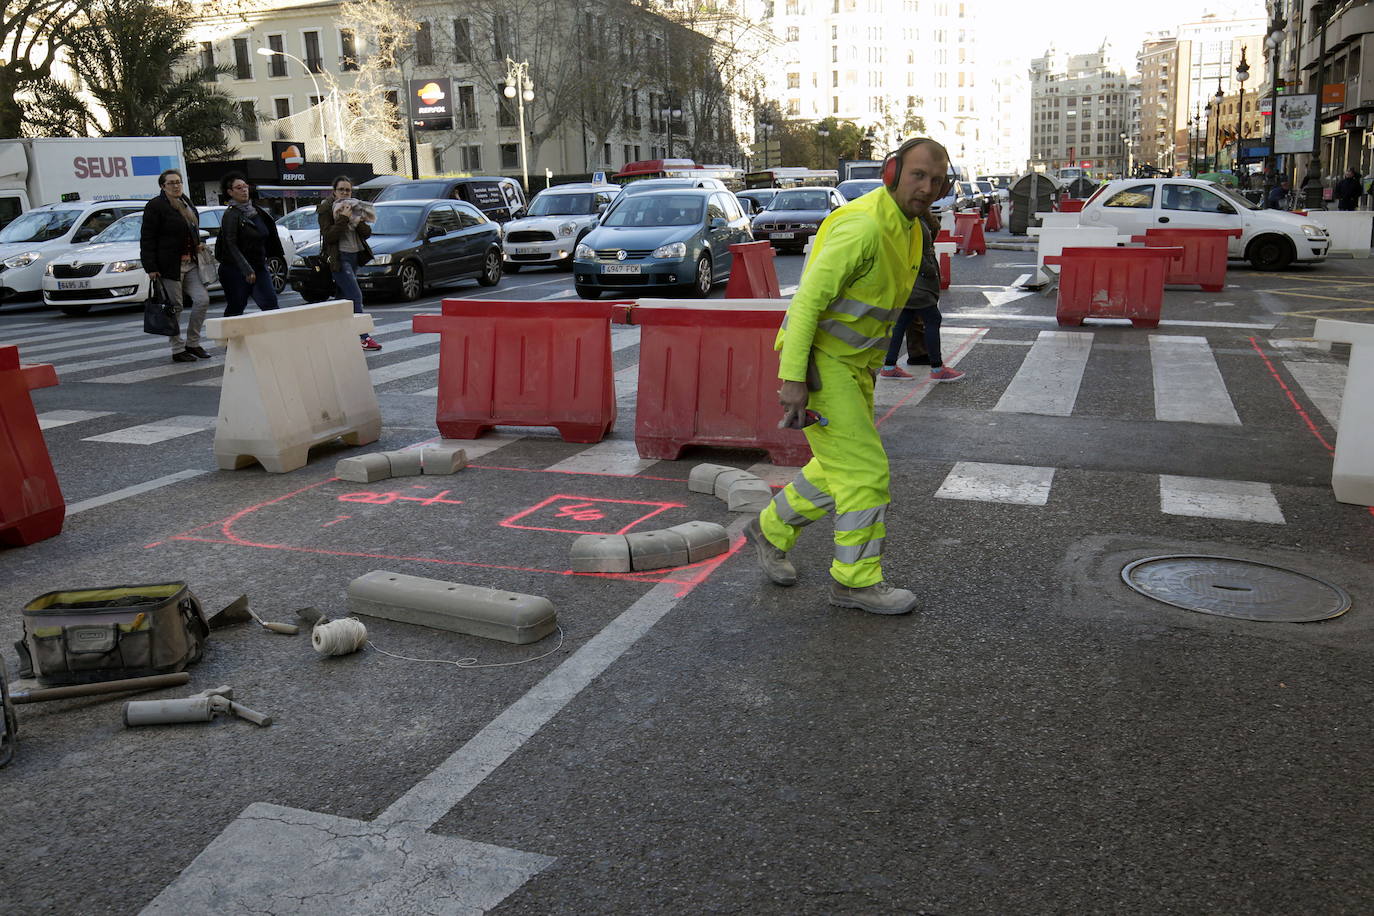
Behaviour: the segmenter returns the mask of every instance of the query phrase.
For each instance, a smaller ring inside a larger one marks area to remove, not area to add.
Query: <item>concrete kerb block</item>
[[[390,478],[392,476],[391,463],[385,453],[373,453],[339,460],[336,464],[334,472],[335,476],[341,479],[353,482],[369,483]]]
[[[632,568],[629,544],[625,535],[599,535],[594,534],[580,536],[572,543],[570,555],[573,572],[594,573],[613,573],[630,572]]]
[[[726,529],[719,524],[701,521],[691,521],[664,529],[668,532],[675,532],[683,537],[687,545],[689,563],[696,563],[714,556],[720,555],[728,551],[730,542]]]
[[[759,480],[756,476],[746,471],[733,469],[716,476],[713,494],[719,499],[724,500],[728,498],[729,489],[737,482],[743,480]]]
[[[518,644],[537,642],[556,628],[556,612],[551,602],[546,598],[384,571],[373,571],[351,581],[348,586],[348,610],[353,614],[380,618]]]
[[[772,488],[764,481],[751,475],[751,479],[738,479],[728,489],[726,499],[728,510],[738,512],[759,512],[768,505],[773,496]]]
[[[692,468],[689,475],[688,491],[715,495],[715,480],[720,474],[737,469],[715,464],[699,464]]]
[[[412,449],[388,451],[383,453],[389,460],[391,467],[391,477],[399,477],[420,476],[422,472],[422,449]]]
[[[689,551],[687,542],[683,534],[667,529],[624,535],[629,546],[631,566],[636,571],[648,570],[688,565],[689,560]]]
[[[425,446],[421,451],[421,460],[424,475],[449,475],[457,472],[467,466],[467,459],[466,452],[463,448],[444,446]]]

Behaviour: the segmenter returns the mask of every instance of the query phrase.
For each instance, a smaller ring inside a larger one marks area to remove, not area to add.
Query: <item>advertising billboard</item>
[[[431,79],[413,79],[409,81],[412,119],[416,129],[425,130],[447,130],[453,128],[453,112],[451,100],[452,90],[450,77]]]
[[[1280,154],[1310,152],[1313,146],[1318,114],[1318,98],[1314,93],[1303,95],[1280,96],[1277,101],[1277,116],[1274,127],[1275,152]]]

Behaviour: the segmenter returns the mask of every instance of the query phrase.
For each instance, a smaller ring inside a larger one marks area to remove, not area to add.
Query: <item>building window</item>
[[[455,126],[460,129],[473,129],[478,126],[475,102],[474,86],[459,86],[458,91],[458,102]]]
[[[213,82],[217,80],[217,73],[215,72],[216,64],[212,42],[200,42],[200,62],[203,73],[204,81]]]
[[[627,144],[623,146],[623,162],[628,163],[634,161],[631,156],[631,146]]]
[[[462,165],[463,170],[468,171],[481,171],[482,167],[481,150],[481,145],[467,145],[460,148]]]
[[[514,143],[502,143],[500,146],[500,157],[501,163],[500,168],[504,170],[512,170],[519,167],[518,150],[518,144]]]
[[[268,57],[269,77],[287,77],[287,59],[281,54],[284,50],[284,36],[280,34],[266,36],[269,49],[277,53]]]
[[[788,26],[786,32],[786,42],[795,42],[799,41],[799,27],[793,26]]]
[[[421,21],[415,37],[416,66],[432,66],[434,62],[433,44],[431,26],[428,21]]]
[[[233,42],[235,57],[235,79],[248,80],[252,79],[251,55],[248,38],[235,38]]]
[[[454,47],[454,62],[472,62],[473,57],[470,24],[469,19],[453,19]]]
[[[509,14],[500,13],[493,15],[493,47],[496,61],[502,61],[509,57],[514,56],[515,50],[512,38],[511,22]]]
[[[340,37],[341,59],[341,70],[346,71],[357,71],[358,65],[355,33],[349,29],[341,29],[339,33]]]
[[[634,161],[640,161],[641,155],[641,148],[638,144],[633,147]]]
[[[255,103],[250,100],[237,102],[242,123],[242,134],[244,142],[255,142],[259,140],[259,131]]]
[[[610,167],[612,160],[611,143],[603,143],[603,149],[602,164]]]
[[[787,74],[787,89],[800,89],[800,74],[795,72],[791,72]]]
[[[496,96],[498,107],[498,127],[517,127],[517,114],[515,104],[515,100],[506,98],[502,92],[498,91]]]
[[[323,60],[318,31],[307,31],[303,33],[306,68],[310,73],[317,74],[324,72]]]
[[[384,103],[389,117],[390,125],[393,129],[399,129],[402,125],[402,119],[400,113],[399,98],[397,90],[386,90],[383,94]]]

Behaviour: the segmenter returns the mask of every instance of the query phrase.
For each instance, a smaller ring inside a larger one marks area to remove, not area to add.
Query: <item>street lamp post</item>
[[[1222,102],[1224,98],[1221,76],[1217,75],[1218,85],[1214,98],[1212,118],[1215,128],[1215,139],[1212,164],[1212,171],[1219,171],[1220,163],[1221,140],[1220,119]]]
[[[1268,64],[1271,87],[1270,92],[1270,108],[1269,139],[1266,169],[1271,182],[1277,186],[1277,155],[1275,151],[1276,134],[1278,81],[1281,53],[1287,21],[1282,14],[1280,4],[1275,4],[1274,17],[1270,24],[1265,41],[1268,57]]]
[[[769,144],[770,137],[773,126],[772,122],[767,120],[762,120],[758,122],[758,127],[763,137],[763,168],[767,169],[772,166],[771,159],[771,148]]]
[[[330,161],[330,150],[323,107],[324,97],[313,72],[303,60],[283,50],[278,50],[268,47],[258,47],[255,52],[260,56],[266,57],[281,56],[300,64],[312,81],[318,101],[316,106],[319,112],[320,126],[326,161]]]
[[[673,158],[673,123],[675,119],[680,119],[683,113],[680,107],[675,107],[671,100],[665,99],[665,107],[660,110],[660,115],[666,121],[667,139],[667,158]]]
[[[821,155],[822,153],[821,166],[822,169],[826,168],[827,158],[827,141],[831,131],[823,126],[818,128],[817,134],[821,141]]]
[[[1189,141],[1190,145],[1189,166],[1190,177],[1196,177],[1199,172],[1197,157],[1198,138],[1197,134],[1200,121],[1200,106],[1195,102],[1195,112],[1190,121],[1190,132]]]
[[[1130,143],[1130,135],[1123,131],[1120,135],[1123,145],[1123,162],[1125,170],[1122,177],[1131,177],[1132,165],[1132,159]]]
[[[527,60],[517,63],[507,56],[506,60],[507,70],[506,83],[503,93],[506,98],[516,100],[518,112],[518,126],[520,138],[520,148],[522,183],[527,196],[529,192],[526,134],[525,129],[524,106],[526,102],[532,102],[534,98],[533,84],[529,76]]]
[[[1239,183],[1241,188],[1248,188],[1248,172],[1245,168],[1242,159],[1243,143],[1245,130],[1244,117],[1244,85],[1249,76],[1249,69],[1246,53],[1246,48],[1242,46],[1241,60],[1236,70],[1236,74],[1239,86],[1236,143],[1236,153],[1233,159],[1233,171],[1239,170]]]

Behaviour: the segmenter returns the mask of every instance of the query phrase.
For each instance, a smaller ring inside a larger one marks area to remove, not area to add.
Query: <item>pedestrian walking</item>
[[[889,490],[889,463],[874,421],[874,383],[894,322],[910,294],[921,265],[923,237],[914,220],[948,190],[948,154],[939,143],[915,137],[884,159],[882,186],[828,215],[815,237],[811,259],[777,336],[784,426],[803,427],[814,457],[745,529],[766,575],[777,585],[791,586],[798,577],[788,556],[802,529],[834,508],[834,547],[828,603],[878,614],[903,614],[915,609],[916,595],[885,582],[881,565]]]
[[[221,188],[228,200],[215,250],[219,275],[226,299],[225,318],[242,315],[251,296],[262,311],[278,309],[278,303],[267,262],[269,256],[285,257],[275,224],[270,215],[251,201],[252,189],[245,176],[234,171],[221,179]]]
[[[923,236],[922,260],[920,270],[907,302],[895,324],[880,377],[889,379],[910,380],[915,376],[897,366],[904,335],[907,341],[909,365],[916,365],[917,353],[922,353],[924,364],[930,366],[929,377],[932,382],[955,382],[964,378],[965,373],[943,365],[940,335],[942,318],[939,308],[940,280],[938,262],[934,251],[932,233],[939,230],[938,220],[927,210],[918,219]],[[919,351],[913,347],[910,329],[915,324],[921,328],[922,342]]]
[[[341,295],[352,300],[355,314],[363,314],[363,298],[356,274],[357,267],[367,263],[373,258],[366,240],[371,236],[371,226],[364,216],[363,207],[352,197],[353,185],[351,178],[341,175],[334,178],[331,196],[322,201],[315,209],[321,233],[321,256],[329,267],[335,284]],[[359,335],[362,350],[374,351],[382,349],[382,345],[373,339],[370,334],[364,333]]]
[[[1359,171],[1353,167],[1347,169],[1343,178],[1335,186],[1333,194],[1338,203],[1338,209],[1342,211],[1351,211],[1356,210],[1359,199],[1363,192],[1363,188]]]
[[[200,239],[199,213],[184,194],[184,177],[180,171],[168,168],[159,175],[158,181],[161,192],[144,206],[140,236],[140,258],[152,284],[158,284],[179,319],[188,301],[190,306],[184,325],[184,332],[169,338],[173,362],[187,362],[210,358],[210,353],[202,348],[200,338],[207,312],[209,299],[201,269],[201,257],[206,248]]]

